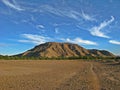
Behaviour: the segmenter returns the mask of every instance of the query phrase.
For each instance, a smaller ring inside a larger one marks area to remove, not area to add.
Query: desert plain
[[[1,60],[0,63],[0,90],[120,90],[120,64],[119,64],[116,62],[97,62],[93,61],[73,60]]]

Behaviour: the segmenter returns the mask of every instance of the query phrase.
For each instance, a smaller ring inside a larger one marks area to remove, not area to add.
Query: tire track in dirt
[[[100,90],[100,85],[99,80],[97,75],[94,71],[94,67],[92,63],[91,64],[91,68],[90,68],[92,76],[92,81],[94,90]]]
[[[99,79],[100,77],[99,81],[101,88],[101,90],[120,90],[120,76],[119,78],[120,74],[120,66],[118,65],[113,65],[108,63],[111,63],[111,62],[107,62],[107,63],[103,63],[99,64],[101,63],[97,64],[94,64],[94,68],[95,66],[94,70],[96,73],[98,77]],[[112,62],[113,63],[114,64],[114,62]]]
[[[76,72],[76,74],[70,78],[66,80],[65,81],[65,82],[60,85],[58,89],[57,87],[57,90],[100,90],[100,87],[99,80],[96,73],[94,71],[94,67],[92,63],[88,63],[88,64],[81,68],[79,72]]]

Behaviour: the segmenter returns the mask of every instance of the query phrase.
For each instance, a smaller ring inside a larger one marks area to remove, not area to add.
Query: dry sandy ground
[[[73,61],[71,60],[61,61],[63,60],[58,61],[54,60],[48,61],[13,61],[15,60],[9,61],[2,61],[4,60],[0,61],[0,90],[120,90],[120,65],[114,64],[103,63],[91,62],[82,61],[74,60]]]

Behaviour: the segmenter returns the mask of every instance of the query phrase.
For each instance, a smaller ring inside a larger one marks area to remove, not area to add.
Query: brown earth
[[[0,90],[120,90],[120,66],[119,64],[107,63],[89,62],[85,61],[73,60],[65,60],[67,61],[59,60],[61,61],[54,60],[46,61],[48,60],[38,61],[16,61],[14,60],[10,61],[6,61],[2,60],[4,61],[0,61]]]

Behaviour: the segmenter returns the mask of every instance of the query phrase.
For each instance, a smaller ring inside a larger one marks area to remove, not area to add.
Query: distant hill
[[[25,52],[21,54],[17,55],[18,56],[34,57],[50,57],[48,58],[55,57],[72,57],[87,56],[93,56],[98,57],[96,56],[105,57],[112,57],[116,56],[111,53],[111,52],[103,50],[99,50],[93,49],[89,50],[82,47],[76,44],[68,43],[64,43],[50,42],[46,42],[48,43],[41,44],[37,46],[36,46],[32,49]]]
[[[0,55],[1,58],[3,55]]]
[[[90,53],[95,55],[96,56],[102,56],[103,57],[110,56],[114,57],[115,55],[108,51],[104,50],[90,49],[92,50],[89,50]]]

